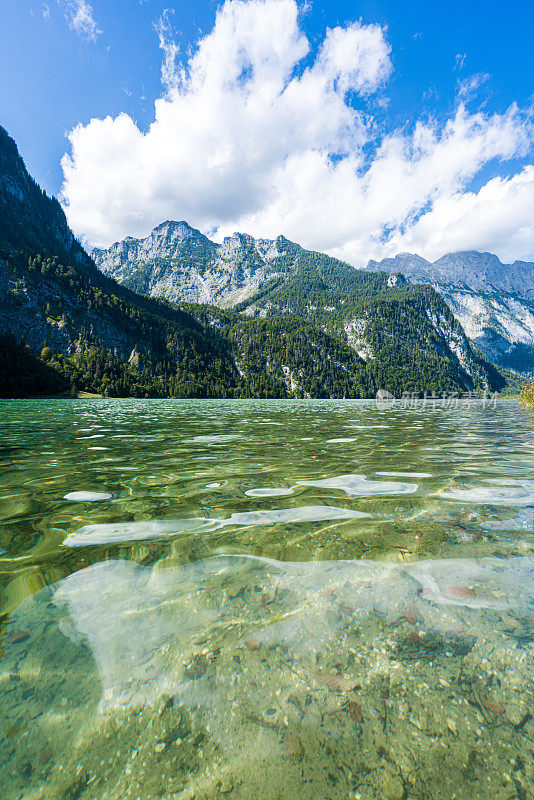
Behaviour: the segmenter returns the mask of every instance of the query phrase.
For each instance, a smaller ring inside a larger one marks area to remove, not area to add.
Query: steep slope
[[[0,259],[14,263],[25,263],[29,255],[40,254],[42,258],[55,257],[80,269],[92,271],[94,277],[94,267],[91,261],[68,227],[63,211],[55,198],[50,198],[39,187],[28,173],[14,141],[0,125]]]
[[[469,337],[486,356],[500,366],[526,372],[534,372],[534,263],[516,261],[510,265],[505,265],[493,254],[468,251],[448,254],[432,263],[416,255],[405,253],[379,262],[370,261],[367,268],[372,271],[385,271],[391,274],[403,273],[410,281],[430,284],[441,294]]]
[[[233,311],[200,304],[181,304],[184,308],[206,326],[214,327],[222,332],[231,349],[236,367],[240,374],[247,377],[252,396],[277,397],[289,396],[326,398],[331,397],[362,398],[375,396],[379,387],[372,369],[350,346],[324,331],[317,328],[300,318],[292,316],[274,316],[252,319]]]
[[[190,316],[178,309],[135,294],[103,275],[75,239],[56,200],[47,197],[29,175],[13,141],[4,129],[0,127],[0,330],[9,344],[9,363],[29,363],[36,355],[45,365],[35,391],[43,391],[45,374],[57,376],[50,383],[49,390],[57,392],[58,376],[63,385],[121,395],[134,394],[145,396],[167,394],[213,396],[237,391],[244,384],[234,365],[226,344],[216,331],[207,331]],[[26,382],[11,369],[1,375],[0,393],[4,395],[19,394]],[[26,360],[15,348],[23,344],[29,349]]]
[[[347,343],[365,360],[378,385],[397,394],[403,391],[442,391],[444,386],[449,390],[488,386],[500,388],[504,382],[495,369],[472,348],[464,332],[438,293],[428,286],[408,285],[402,276],[388,276],[374,272],[373,277],[342,263],[304,251],[290,277],[268,287],[236,308],[245,314],[255,316],[291,314],[305,317],[308,322]]]

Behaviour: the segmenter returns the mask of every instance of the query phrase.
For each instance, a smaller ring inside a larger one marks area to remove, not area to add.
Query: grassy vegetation
[[[522,406],[530,410],[534,410],[534,380],[522,388],[520,396],[520,401]]]

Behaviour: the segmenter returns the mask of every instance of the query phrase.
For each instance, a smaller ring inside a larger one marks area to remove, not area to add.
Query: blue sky
[[[212,161],[213,140],[191,129],[186,137],[181,130],[187,109],[194,106],[202,129],[202,106],[184,103],[195,90],[186,84],[193,74],[188,61],[203,40],[207,42],[202,74],[223,69],[234,37],[239,39],[241,26],[253,26],[241,3],[228,0],[224,20],[219,2],[142,0],[1,0],[0,55],[0,121],[15,138],[31,173],[48,192],[59,195],[64,179],[60,158],[72,148],[66,134],[81,124],[84,134],[62,193],[70,222],[87,243],[104,245],[129,233],[143,235],[164,216],[183,217],[216,237],[245,224],[253,234],[270,236],[280,232],[358,263],[368,257],[389,254],[399,247],[432,242],[425,254],[438,257],[442,247],[489,247],[508,258],[528,256],[534,247],[534,238],[518,210],[521,235],[514,246],[512,222],[481,218],[477,235],[461,232],[458,221],[467,207],[479,219],[482,207],[524,193],[523,208],[531,199],[531,176],[522,172],[532,161],[530,114],[534,81],[531,37],[534,26],[533,3],[419,2],[315,2],[298,5],[298,17],[291,23],[293,0],[251,0],[248,5],[257,18],[269,4],[285,15],[271,33],[273,42],[293,23],[294,35],[285,43],[283,84],[317,65],[329,28],[352,34],[332,41],[338,52],[347,51],[339,76],[309,99],[303,84],[295,107],[333,103],[322,128],[316,112],[317,129],[304,142],[295,132],[300,123],[286,110],[273,130],[267,129],[273,116],[244,113],[240,132],[223,120],[224,163],[210,164],[203,173],[204,154],[197,142],[204,141],[206,163]],[[391,191],[401,194],[416,161],[421,172],[456,158],[477,135],[481,142],[471,161],[435,178],[440,187],[430,187],[421,179],[412,189],[414,196],[398,213],[387,204],[362,223],[362,209],[379,204],[378,192],[389,192],[386,179],[372,185],[367,170],[384,144],[409,151],[400,164],[390,156]],[[462,102],[468,119],[457,134],[454,151],[431,153],[432,145],[425,144],[426,167],[411,150],[419,148],[413,137],[416,125],[431,126],[437,149]],[[262,76],[251,88],[259,97],[267,84],[271,57],[260,34],[244,41],[245,61],[253,63],[261,50]],[[104,185],[110,174],[109,164],[102,166],[102,141],[107,138],[125,159],[97,198],[89,176],[94,172]],[[131,197],[146,178],[147,187],[134,202],[112,194],[132,171],[142,159],[143,169],[123,192]],[[223,86],[198,90],[220,110],[210,123],[216,128],[225,107]],[[105,133],[89,121],[127,115],[135,131],[113,126]],[[151,141],[145,136],[154,120],[156,99],[167,106],[167,120]],[[172,145],[185,149],[191,141],[198,174],[192,175],[189,164],[175,162]],[[379,57],[373,74],[362,80],[361,65],[347,63],[361,45],[365,64]],[[173,56],[178,47],[172,79],[162,86],[162,61]],[[230,90],[234,119],[250,100]],[[346,193],[347,223],[339,225],[336,198]],[[262,140],[262,131],[272,139],[279,130],[285,145],[274,150]],[[164,184],[168,162],[183,193]],[[246,173],[229,153],[243,148]],[[294,203],[301,205],[308,224],[290,210]],[[149,158],[161,142],[167,159]],[[269,27],[273,15],[268,7],[259,27]],[[308,194],[320,194],[325,186],[323,201],[311,204]],[[220,37],[211,40],[219,8]],[[491,183],[496,178],[519,181],[512,186]],[[334,228],[329,235],[317,235],[317,226]],[[312,164],[318,151],[330,164]],[[284,89],[267,101],[278,105]],[[323,133],[337,113],[335,130]],[[187,69],[177,88],[180,63]],[[331,67],[323,69],[321,81],[329,79]],[[183,96],[173,107],[173,91]],[[304,111],[303,127],[313,124]]]

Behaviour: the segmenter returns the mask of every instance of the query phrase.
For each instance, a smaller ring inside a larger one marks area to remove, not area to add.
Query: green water
[[[234,401],[53,400],[0,402],[0,797],[4,800],[238,799],[243,800],[430,800],[523,800],[534,797],[534,417],[512,401],[498,401],[495,407],[470,402],[378,409],[369,401]]]

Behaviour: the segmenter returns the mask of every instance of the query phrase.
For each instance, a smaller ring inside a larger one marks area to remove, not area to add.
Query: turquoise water
[[[513,401],[416,404],[377,409],[371,401],[235,401],[43,400],[0,402],[0,614],[0,796],[8,800],[126,798],[263,798],[400,799],[527,798],[534,797],[534,417]]]

